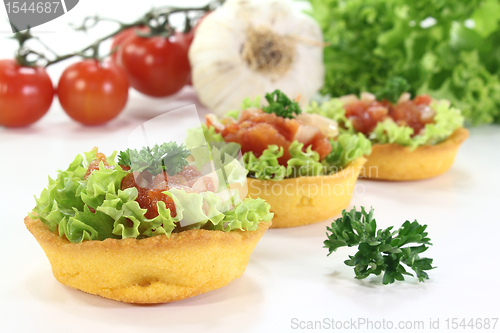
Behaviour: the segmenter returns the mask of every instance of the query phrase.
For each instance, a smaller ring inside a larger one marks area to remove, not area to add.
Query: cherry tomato
[[[115,50],[111,55],[111,59],[112,61],[116,61],[118,51],[127,38],[135,33],[137,29],[142,29],[143,25],[138,27],[134,27],[126,29],[114,36],[111,47],[111,51]]]
[[[59,81],[57,90],[61,106],[70,117],[79,122],[86,125],[95,125],[102,124],[114,118],[122,111],[126,104],[128,97],[128,90],[129,88],[127,76],[123,69],[111,62],[107,63],[101,63],[96,60],[84,60],[84,61],[73,64],[64,71]]]
[[[177,92],[187,83],[190,71],[190,67],[188,57],[188,47],[183,37],[178,32],[168,38],[158,36],[146,38],[137,35],[127,38],[118,54],[118,62],[125,70],[129,78],[130,85],[140,92],[149,96],[158,97],[162,97],[171,95]]]
[[[44,68],[38,67],[26,67],[19,65],[15,60],[0,60],[0,125],[8,127],[21,127],[29,125],[35,122],[47,113],[52,103],[54,94],[54,89],[51,81]]]

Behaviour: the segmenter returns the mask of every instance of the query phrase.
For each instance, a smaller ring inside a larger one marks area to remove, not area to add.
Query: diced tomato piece
[[[379,121],[381,121],[387,117],[389,110],[385,104],[375,101],[371,102],[361,101],[357,101],[348,104],[344,107],[346,111],[346,117],[351,120],[356,131],[360,132],[366,135],[373,131]]]
[[[400,125],[408,126],[414,128],[414,135],[417,135],[425,126],[425,125],[434,121],[434,113],[429,107],[432,100],[429,95],[418,95],[413,100],[409,100],[393,105],[386,100],[381,102],[377,101],[369,102],[365,101],[361,101],[352,102],[344,106],[346,113],[346,117],[351,120],[356,131],[360,132],[367,135],[374,130],[378,122],[382,121],[390,116],[394,121]]]
[[[408,126],[414,128],[414,135],[418,135],[423,128],[424,128],[427,123],[433,123],[433,117],[424,120],[422,115],[424,108],[420,107],[425,104],[418,105],[412,101],[405,101],[395,106],[391,111],[391,117],[399,124]]]
[[[313,138],[310,143],[304,145],[304,149],[307,149],[308,146],[311,145],[313,150],[319,153],[320,159],[321,160],[322,160],[332,151],[332,147],[329,141],[325,136],[320,133],[322,132],[318,132]]]
[[[96,155],[96,159],[90,162],[89,166],[85,175],[84,174],[84,179],[86,179],[90,176],[92,172],[99,169],[100,162],[103,162],[104,166],[109,167],[109,165],[107,162],[106,156],[102,153],[97,152]],[[97,147],[95,147],[94,150],[97,151]]]
[[[121,185],[121,190],[134,187],[138,190],[138,196],[136,200],[141,208],[147,210],[145,217],[150,219],[158,216],[157,202],[162,201],[166,204],[166,208],[170,209],[172,217],[176,217],[176,211],[175,204],[172,198],[162,192],[166,191],[172,188],[176,188],[181,189],[188,193],[193,193],[197,192],[188,185],[203,175],[194,165],[189,165],[184,167],[181,173],[171,176],[163,172],[153,177],[148,171],[136,172],[129,172],[123,179]],[[130,167],[121,167],[124,169],[130,169]],[[210,189],[214,189],[213,183]]]
[[[202,176],[202,173],[193,165],[189,165],[184,167],[182,172],[181,173],[181,174],[188,182],[194,179],[198,178]]]
[[[426,94],[422,95],[419,95],[414,98],[414,100],[413,100],[416,105],[422,105],[420,104],[430,105],[430,104],[432,100],[430,96]]]
[[[134,187],[138,190],[138,196],[136,199],[142,209],[146,209],[145,217],[151,219],[158,216],[157,202],[162,201],[166,203],[166,208],[170,208],[172,216],[176,217],[176,211],[174,202],[170,197],[162,193],[170,188],[165,180],[168,179],[165,172],[154,177],[152,183],[147,185],[149,187],[142,187],[137,184],[137,181],[141,183],[144,179],[141,174],[135,174],[131,172],[124,177],[121,184],[121,190]]]
[[[247,152],[253,152],[255,156],[260,157],[265,149],[267,149],[269,145],[277,145],[284,148],[284,155],[279,159],[280,163],[286,164],[286,162],[290,157],[288,150],[290,143],[285,137],[281,135],[275,127],[267,123],[258,123],[251,127],[243,129],[234,134],[227,135],[225,138],[225,142],[235,142],[240,144],[242,148],[241,149],[243,154]]]
[[[222,136],[224,137],[228,135],[228,134],[232,134],[237,133],[240,128],[241,127],[234,123],[232,123],[230,124],[224,128],[224,129],[221,133]]]
[[[163,193],[162,194],[163,190],[162,190],[152,189],[154,190],[149,190],[148,194],[150,205],[152,209],[153,213],[153,217],[147,217],[149,218],[153,218],[157,216],[158,216],[157,203],[162,200],[165,204],[167,209],[170,209],[171,214],[172,218],[176,216],[176,209],[175,204],[172,198],[169,196]],[[149,214],[149,210],[148,208],[148,212]]]
[[[229,123],[221,133],[226,142],[235,142],[241,145],[242,153],[253,152],[255,156],[260,157],[265,149],[272,145],[276,145],[283,147],[284,155],[279,160],[279,164],[286,165],[291,156],[290,155],[288,149],[296,134],[299,128],[300,124],[296,119],[291,119],[280,117],[273,113],[268,114],[260,110],[246,110],[242,112],[237,123]],[[323,159],[331,151],[331,147],[326,137],[319,132],[306,146],[313,145],[313,149],[317,151]]]

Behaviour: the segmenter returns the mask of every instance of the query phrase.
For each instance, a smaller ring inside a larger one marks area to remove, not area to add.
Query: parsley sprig
[[[135,149],[129,149],[120,152],[119,157],[118,164],[131,167],[131,171],[147,171],[154,175],[160,174],[161,172],[165,171],[170,175],[174,175],[182,171],[183,167],[188,164],[186,158],[191,155],[184,145],[179,145],[174,141],[173,141],[160,145],[156,145],[151,148],[149,146],[143,147],[139,152]]]
[[[279,90],[275,90],[275,91],[271,93],[267,93],[265,97],[270,106],[262,107],[262,110],[268,113],[274,113],[279,116],[286,118],[293,118],[302,112],[298,103],[290,100],[284,93]]]
[[[397,76],[387,79],[385,86],[381,89],[375,94],[377,99],[377,100],[381,101],[385,99],[394,104],[396,104],[401,96],[404,92],[408,92],[411,90],[411,86],[405,78]]]
[[[406,271],[405,266],[412,268],[420,282],[429,278],[425,271],[435,268],[432,264],[433,259],[427,258],[420,258],[419,254],[425,252],[431,244],[426,231],[427,225],[421,225],[416,221],[412,222],[406,221],[397,231],[392,231],[393,227],[377,230],[376,221],[373,217],[373,208],[368,214],[362,206],[359,212],[355,208],[348,212],[344,210],[341,217],[334,221],[331,226],[327,228],[327,235],[328,239],[324,243],[324,247],[329,249],[329,255],[340,247],[347,246],[358,246],[358,252],[353,256],[349,256],[350,259],[345,261],[346,265],[354,267],[354,271],[357,279],[363,279],[372,274],[379,275],[384,272],[382,284],[392,284],[395,280],[404,281],[404,275],[412,276],[414,275]],[[414,246],[407,246],[411,243],[421,244]]]

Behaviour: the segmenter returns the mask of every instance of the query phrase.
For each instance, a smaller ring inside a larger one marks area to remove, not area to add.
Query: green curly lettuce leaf
[[[332,146],[332,150],[328,156],[323,161],[328,168],[330,172],[335,172],[341,169],[352,161],[363,156],[367,156],[371,154],[371,142],[362,133],[354,134],[349,134],[345,133],[340,135],[336,140],[329,140]]]
[[[84,167],[88,167],[91,163],[93,161],[97,159],[97,156],[98,150],[96,146],[95,148],[88,152],[84,152],[85,161],[84,162]],[[115,166],[118,164],[115,160],[118,151],[114,151],[111,155],[107,156],[106,157],[106,161],[109,166]]]
[[[337,141],[331,140],[332,151],[323,161],[319,161],[319,154],[313,150],[309,145],[304,153],[303,148],[304,144],[295,141],[289,146],[289,150],[291,157],[288,162],[286,167],[279,164],[278,159],[283,156],[283,147],[279,147],[275,145],[270,145],[258,159],[252,152],[245,153],[243,157],[246,169],[248,169],[250,176],[258,179],[267,180],[281,180],[286,178],[290,178],[304,176],[316,176],[334,173],[341,169],[352,161],[358,158],[371,153],[371,142],[361,134],[352,134],[344,133],[339,136]]]
[[[274,214],[270,212],[270,205],[261,199],[253,199],[247,198],[242,202],[236,191],[228,190],[220,193],[204,192],[200,194],[196,193],[187,193],[181,190],[175,189],[163,192],[172,197],[176,205],[177,213],[180,220],[180,226],[186,229],[203,229],[228,231],[235,230],[245,230],[250,231],[258,229],[259,222],[269,222],[272,218]]]
[[[201,146],[197,147],[191,149],[191,153],[194,158],[194,165],[199,169],[209,162],[213,163],[216,168],[220,168],[224,165],[232,162],[239,155],[241,147],[239,144],[231,142],[214,142],[209,147],[205,146]]]
[[[235,229],[256,230],[258,222],[253,219],[262,217],[261,221],[270,221],[269,204],[255,214],[251,199],[242,203],[236,191],[226,190],[219,193],[207,192],[199,193],[188,193],[174,188],[164,193],[172,197],[176,206],[177,215],[174,217],[163,201],[157,203],[159,215],[151,220],[145,217],[146,209],[142,209],[136,200],[138,193],[136,187],[121,190],[120,186],[123,179],[128,173],[119,166],[107,167],[101,162],[98,170],[94,170],[87,179],[83,179],[87,169],[86,165],[96,154],[89,151],[86,155],[88,162],[79,154],[65,171],[59,171],[58,176],[55,180],[49,178],[49,185],[36,200],[36,206],[30,216],[34,219],[38,218],[54,232],[74,243],[78,243],[87,240],[103,240],[107,238],[121,239],[126,238],[144,238],[163,234],[169,236],[179,224],[192,228],[203,228],[229,231]],[[226,172],[237,182],[246,176],[246,169],[241,172],[242,166],[234,166],[235,160],[226,153]],[[229,214],[223,227],[218,225],[226,218],[226,214]],[[240,212],[246,209],[250,212],[246,215]],[[233,222],[229,228],[229,222]]]
[[[188,193],[182,190],[173,188],[168,191],[163,192],[171,197],[175,204],[178,218],[179,218],[181,227],[189,226],[190,229],[198,229],[205,225],[209,221],[214,225],[220,222],[224,217],[224,213],[216,208],[220,208],[220,203],[216,194],[212,192],[196,193]],[[205,197],[208,198],[207,203],[208,211],[204,210]]]
[[[386,143],[395,143],[404,146],[413,146],[415,147],[419,144],[415,141],[411,139],[414,132],[413,128],[406,126],[400,126],[391,119],[386,119],[385,121],[379,122],[374,130],[370,134],[370,139],[375,143],[385,144]]]
[[[311,15],[317,20],[329,45],[324,49],[325,79],[323,93],[338,96],[349,94],[358,94],[364,91],[378,91],[390,77],[400,76],[406,78],[413,88],[410,92],[414,94],[427,93],[437,98],[450,100],[454,106],[462,110],[468,122],[478,124],[500,122],[500,56],[500,0],[473,0],[467,1],[445,0],[422,0],[418,1],[398,0],[309,0],[312,7]],[[430,16],[435,19],[432,25],[423,25]],[[475,22],[474,27],[466,23],[471,19]]]
[[[223,165],[227,184],[237,184],[244,185],[246,181],[246,178],[248,174],[248,170],[241,164],[244,164],[242,160],[240,161],[235,159],[228,155],[226,155],[225,161],[229,161]]]
[[[281,180],[289,176],[292,170],[285,167],[279,164],[278,159],[283,156],[284,152],[283,147],[279,147],[276,145],[269,145],[267,149],[263,151],[262,155],[258,158],[251,152],[247,152],[243,155],[243,159],[245,167],[249,172],[249,176],[259,179],[266,180]]]
[[[174,229],[176,220],[170,216],[170,211],[159,207],[160,215],[152,220],[144,217],[146,210],[140,208],[139,204],[134,200],[139,196],[136,188],[120,190],[121,181],[127,173],[118,166],[114,168],[108,168],[101,162],[99,169],[94,171],[86,180],[82,179],[86,172],[83,159],[79,154],[68,170],[59,173],[58,178],[50,183],[48,189],[44,189],[40,199],[36,199],[37,205],[33,211],[42,222],[49,226],[50,231],[58,230],[60,237],[65,236],[70,242],[77,243],[86,240],[103,240],[107,238],[119,239],[132,237],[136,238],[147,237],[153,232],[158,233],[158,229],[164,233],[169,233]],[[47,207],[46,202],[51,202]],[[159,205],[165,207],[165,203]]]
[[[83,165],[84,159],[81,155],[77,155],[66,171],[58,171],[58,176],[55,180],[49,177],[49,186],[43,190],[39,198],[35,197],[36,205],[30,217],[39,219],[49,227],[50,231],[54,232],[60,221],[66,218],[73,217],[75,213],[74,209],[82,211],[85,204],[79,195],[83,186],[83,178],[87,170]]]
[[[240,152],[240,146],[234,143],[217,142],[219,143],[213,143],[210,150],[206,147],[197,147],[190,150],[195,160],[194,165],[199,169],[205,168],[210,162],[210,167],[217,175],[219,182],[218,192],[220,192],[227,189],[229,185],[237,183],[241,185],[245,184],[248,171],[245,169],[243,159],[237,159]]]
[[[261,98],[262,97],[258,96],[253,99],[249,98],[250,97],[245,98],[240,106],[241,110],[246,110],[250,108],[261,108]],[[240,110],[232,110],[227,112],[224,116],[225,117],[233,118],[234,119],[238,119],[241,112]]]
[[[459,110],[450,106],[450,103],[446,101],[433,101],[430,106],[436,113],[433,124],[427,124],[420,134],[413,136],[414,130],[410,127],[397,125],[391,118],[378,123],[376,127],[370,135],[372,142],[381,144],[394,143],[414,149],[423,145],[433,145],[441,142],[450,136],[454,131],[463,126],[464,118]]]
[[[116,193],[120,186],[123,179],[128,173],[119,167],[110,169],[106,168],[102,162],[99,164],[99,170],[95,170],[88,178],[86,181],[85,188],[80,195],[84,203],[94,209],[100,206],[108,193]]]
[[[308,146],[306,149],[306,153],[302,151],[304,144],[297,141],[293,141],[289,147],[289,153],[291,154],[291,158],[288,161],[288,169],[289,175],[293,175],[294,177],[305,176],[318,176],[324,174],[324,169],[322,163],[319,162],[319,155],[316,151],[312,150],[312,146]]]
[[[259,198],[255,199],[246,198],[245,200],[241,202],[232,210],[226,212],[224,217],[218,224],[213,226],[213,230],[221,230],[227,232],[233,230],[248,230],[250,231],[258,229],[258,225],[260,221],[269,222],[275,214],[269,212],[270,206],[263,200]]]
[[[216,132],[214,127],[208,127],[204,124],[200,124],[202,125],[187,130],[187,136],[185,140],[185,144],[187,149],[191,149],[195,147],[200,147],[216,142],[224,142],[222,135]]]

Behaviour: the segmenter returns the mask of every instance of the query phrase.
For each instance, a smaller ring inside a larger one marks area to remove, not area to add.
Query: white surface
[[[445,175],[426,181],[399,183],[360,181],[359,194],[354,197],[352,205],[374,206],[379,227],[399,226],[408,218],[429,225],[428,232],[434,244],[425,255],[434,258],[437,269],[429,272],[431,279],[425,283],[417,283],[414,279],[388,286],[380,285],[380,278],[370,278],[365,281],[354,280],[352,269],[342,264],[349,254],[353,254],[356,249],[342,249],[328,258],[322,246],[326,227],[331,221],[303,227],[268,231],[258,245],[243,276],[222,289],[176,303],[154,306],[131,306],[89,295],[61,285],[53,277],[46,256],[23,224],[23,218],[35,204],[33,195],[38,195],[47,184],[47,174],[54,176],[57,169],[66,167],[76,154],[98,145],[105,152],[125,148],[129,132],[144,120],[137,110],[142,110],[148,117],[196,101],[193,92],[188,87],[174,100],[150,100],[134,94],[127,112],[106,127],[87,128],[70,121],[56,105],[49,115],[32,128],[21,130],[0,130],[0,208],[2,212],[2,240],[0,244],[2,271],[0,278],[0,321],[3,332],[64,332],[68,330],[83,332],[93,328],[110,332],[164,331],[189,332],[196,330],[211,332],[293,332],[291,319],[310,320],[364,318],[397,322],[401,320],[422,321],[428,326],[430,318],[439,319],[442,329],[446,318],[499,317],[498,256],[498,236],[500,232],[498,214],[500,177],[498,172],[499,162],[500,127],[492,126],[472,129],[472,136],[463,146],[452,169]]]
[[[445,175],[426,181],[398,183],[360,181],[359,194],[354,197],[352,206],[373,206],[380,229],[392,225],[398,227],[407,219],[427,224],[429,235],[434,245],[424,254],[433,258],[438,268],[429,272],[431,279],[424,284],[411,279],[384,287],[377,277],[361,281],[355,280],[353,270],[342,263],[356,249],[341,249],[327,258],[327,250],[322,248],[328,221],[305,227],[268,231],[256,248],[243,276],[221,289],[180,302],[155,306],[132,306],[90,295],[65,287],[56,281],[51,272],[49,263],[42,250],[23,224],[23,219],[35,204],[33,194],[38,196],[47,183],[47,175],[55,175],[57,169],[66,167],[77,154],[97,146],[104,152],[125,148],[128,135],[135,127],[155,115],[196,102],[194,92],[187,87],[180,95],[169,99],[151,100],[133,92],[127,109],[118,119],[103,127],[83,127],[72,121],[63,113],[56,100],[50,113],[33,127],[19,130],[0,129],[0,210],[2,214],[0,253],[0,332],[87,332],[92,330],[107,332],[293,332],[292,318],[302,321],[322,321],[326,318],[343,321],[360,318],[374,321],[392,321],[395,326],[401,321],[423,321],[425,326],[420,332],[429,331],[429,320],[440,320],[440,330],[446,330],[446,318],[500,318],[498,240],[500,233],[499,218],[500,156],[499,152],[500,126],[491,126],[472,129],[470,138],[460,150],[453,168]],[[96,1],[86,0],[77,5],[92,13],[98,10]],[[7,51],[10,43],[0,40],[0,59],[14,50]],[[140,12],[149,8],[151,2],[143,1],[135,11]],[[51,69],[51,74],[55,76],[66,66],[62,64]],[[109,17],[113,7],[106,2]]]

